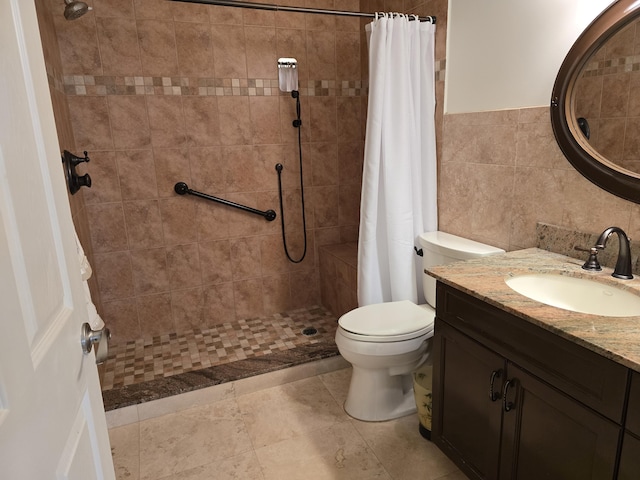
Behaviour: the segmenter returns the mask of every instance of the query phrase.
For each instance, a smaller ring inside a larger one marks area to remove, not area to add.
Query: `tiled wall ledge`
[[[357,242],[324,246],[319,249],[321,303],[324,307],[337,317],[357,307]]]
[[[589,254],[575,248],[588,249],[595,245],[600,234],[586,233],[544,223],[538,223],[536,227],[537,246],[542,249],[574,258],[587,260]],[[608,243],[606,248],[598,253],[598,259],[601,265],[613,268],[617,260],[618,248],[617,236],[615,234]],[[632,239],[631,244],[632,270],[634,274],[640,275],[640,241],[633,241]]]

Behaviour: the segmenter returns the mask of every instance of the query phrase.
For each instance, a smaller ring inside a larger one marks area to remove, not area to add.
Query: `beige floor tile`
[[[147,420],[140,422],[140,480],[156,480],[165,476],[175,474],[251,451],[251,443],[235,400],[230,399]]]
[[[257,457],[262,467],[265,480],[343,480],[361,480],[384,479],[391,480],[391,478],[360,436],[351,423],[347,421],[322,429],[318,429],[308,434],[279,442],[256,450]]]
[[[261,391],[239,396],[237,400],[254,447],[258,448],[326,428],[338,423],[346,421],[348,417],[337,403],[318,377],[312,377]]]
[[[117,479],[139,480],[139,455],[140,451],[139,447],[140,443],[139,428],[139,423],[137,423],[110,429],[109,434],[112,455]]]
[[[452,473],[441,477],[439,477],[434,480],[468,480],[468,478],[465,474],[458,470],[458,471]]]
[[[348,367],[340,370],[319,375],[319,377],[322,382],[329,391],[341,408],[346,400],[352,373],[352,368]]]
[[[252,451],[243,454],[175,474],[157,480],[257,480],[265,480],[255,453]]]
[[[399,419],[386,422],[363,422],[355,420],[350,420],[380,461],[393,478],[397,480],[419,478],[425,480],[434,480],[457,471],[457,467],[431,442],[425,439],[419,434],[418,427],[419,422],[416,415],[410,415]]]

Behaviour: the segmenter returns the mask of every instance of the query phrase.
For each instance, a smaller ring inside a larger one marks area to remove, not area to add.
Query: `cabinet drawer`
[[[621,425],[627,383],[628,369],[589,350],[491,305],[453,288],[438,282],[437,295],[437,316],[444,321],[481,342],[498,353],[510,359],[534,375]]]

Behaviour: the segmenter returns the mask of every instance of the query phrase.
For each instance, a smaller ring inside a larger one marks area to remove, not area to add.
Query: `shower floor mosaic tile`
[[[105,409],[109,410],[156,399],[276,370],[338,354],[334,339],[337,323],[336,317],[322,307],[313,307],[280,313],[268,316],[226,323],[212,328],[159,336],[148,340],[143,339],[112,346],[104,365],[101,380]],[[316,332],[307,336],[303,331],[310,328]]]

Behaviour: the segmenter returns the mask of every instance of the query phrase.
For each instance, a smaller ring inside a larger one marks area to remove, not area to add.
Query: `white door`
[[[115,478],[94,354],[83,355],[80,342],[81,326],[88,318],[69,207],[33,0],[0,0],[0,480],[26,480],[67,479],[86,480]]]

